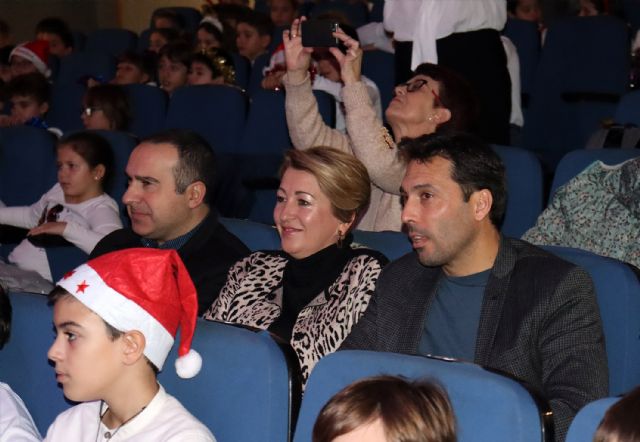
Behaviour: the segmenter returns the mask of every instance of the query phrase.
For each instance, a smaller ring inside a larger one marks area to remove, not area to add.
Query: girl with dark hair
[[[114,130],[123,131],[127,129],[131,118],[131,113],[128,98],[125,92],[119,85],[107,84],[92,87],[88,89],[83,99],[84,107],[81,116],[85,129],[100,130]]]
[[[52,278],[44,245],[46,239],[56,235],[73,244],[88,254],[102,237],[122,226],[116,201],[105,193],[105,187],[113,172],[113,155],[109,143],[100,135],[90,132],[77,132],[63,139],[58,143],[57,152],[58,182],[33,205],[21,207],[0,207],[0,224],[9,225],[29,229],[28,238],[22,241],[8,257],[9,262],[23,269],[34,271],[50,282]]]

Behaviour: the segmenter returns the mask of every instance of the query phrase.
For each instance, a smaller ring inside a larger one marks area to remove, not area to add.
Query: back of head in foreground
[[[608,409],[598,428],[594,437],[593,442],[640,442],[640,420],[638,419],[640,414],[640,386],[638,386],[613,405]]]
[[[400,377],[388,376],[378,376],[360,380],[348,386],[333,396],[320,412],[313,429],[313,442],[353,442],[358,441],[379,442],[456,442],[455,417],[446,392],[436,384],[428,381],[408,381]]]

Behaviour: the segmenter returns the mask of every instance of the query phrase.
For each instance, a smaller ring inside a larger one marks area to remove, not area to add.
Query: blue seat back
[[[127,51],[136,50],[137,46],[138,38],[137,34],[127,29],[115,28],[105,28],[92,31],[87,37],[85,48],[86,51],[101,52],[117,57]]]
[[[56,82],[52,87],[50,105],[50,109],[46,117],[48,125],[59,129],[64,133],[80,130],[84,128],[81,117],[83,105],[83,97],[85,93],[85,87],[77,83]]]
[[[232,233],[240,239],[252,252],[262,250],[279,250],[281,246],[280,238],[276,229],[272,226],[248,220],[244,220],[232,218],[220,218],[220,222]]]
[[[251,65],[249,80],[247,86],[247,93],[253,98],[254,94],[262,89],[261,82],[264,76],[263,73],[263,69],[269,65],[271,57],[271,51],[262,54],[257,57],[254,61],[252,67]]]
[[[508,196],[504,219],[501,228],[503,234],[513,237],[520,237],[530,228],[534,226],[538,217],[542,211],[543,203],[543,175],[541,166],[537,157],[531,152],[521,148],[501,146],[492,146],[501,158],[505,166],[506,170]]]
[[[355,243],[361,244],[378,251],[382,252],[389,260],[394,260],[412,251],[411,245],[406,234],[401,232],[389,231],[384,231],[378,232],[370,231],[354,230],[353,233]]]
[[[45,129],[22,126],[15,126],[6,128],[0,128],[0,199],[8,206],[23,206],[32,204],[39,200],[41,196],[56,183],[56,167],[55,136]]]
[[[165,91],[157,87],[148,85],[138,84],[130,84],[123,87],[129,98],[133,117],[129,127],[130,132],[141,138],[149,136],[163,129],[167,111],[168,97]]]
[[[111,185],[108,192],[112,198],[118,202],[122,216],[124,208],[122,202],[122,197],[127,188],[127,179],[125,172],[129,157],[131,153],[138,143],[138,141],[135,137],[128,133],[117,131],[100,130],[96,132],[105,138],[110,145],[114,155],[114,170]]]
[[[236,83],[239,87],[245,90],[248,90],[250,81],[251,65],[248,59],[236,52],[232,52],[232,56],[234,64]]]
[[[604,415],[609,408],[619,400],[619,398],[610,398],[605,398],[589,403],[578,412],[571,424],[567,433],[566,442],[579,442],[592,441],[596,431]]]
[[[614,117],[614,122],[621,124],[633,124],[640,127],[640,91],[636,90],[623,95],[616,109]]]
[[[313,90],[314,95],[318,106],[318,110],[325,124],[331,127],[335,127],[336,117],[336,103],[334,99],[331,95],[326,92],[317,90]]]
[[[600,256],[583,250],[552,246],[544,246],[545,249],[581,267],[587,271],[593,280],[603,326],[609,371],[609,392],[612,396],[624,393],[640,383],[640,283],[637,277],[627,265],[617,260]]]
[[[585,169],[595,161],[601,161],[605,164],[610,165],[618,164],[632,158],[640,157],[640,149],[595,149],[591,150],[581,149],[567,153],[558,164],[553,179],[550,192],[549,200],[550,202],[558,188],[565,184]]]
[[[180,128],[194,130],[206,139],[215,151],[225,152],[234,152],[237,148],[244,128],[247,108],[246,97],[242,91],[234,87],[218,85],[204,85],[200,86],[185,86],[177,89],[173,94],[170,100],[165,123],[165,128]]]
[[[274,154],[282,156],[291,145],[285,112],[285,93],[277,91],[257,89],[251,97],[251,104],[245,127],[237,152],[261,154]]]
[[[381,103],[383,111],[387,108],[394,95],[395,79],[395,55],[387,52],[379,50],[369,50],[363,52],[362,71],[363,75],[374,81],[378,87],[380,94]]]
[[[62,389],[57,385],[53,366],[48,362],[47,355],[48,350],[53,342],[54,334],[52,328],[53,314],[45,296],[25,293],[9,293],[13,311],[11,335],[9,342],[0,352],[0,379],[10,385],[13,390],[21,397],[32,416],[40,432],[44,434],[57,415],[72,405],[64,397]]]
[[[115,76],[116,59],[111,55],[101,52],[84,51],[80,52],[74,52],[61,59],[60,66],[56,82],[59,83],[76,83],[83,77],[88,75],[101,78],[105,81],[110,81]]]
[[[450,398],[456,417],[459,442],[539,442],[543,439],[540,413],[534,400],[523,387],[511,379],[489,372],[474,364],[453,362],[417,356],[365,351],[340,351],[322,358],[312,372],[307,383],[294,436],[294,442],[310,442],[313,425],[322,407],[338,391],[357,380],[366,377],[380,375],[399,375],[412,379],[433,378],[444,387]]]
[[[291,409],[290,395],[291,369],[285,354],[266,332],[255,332],[225,324],[199,320],[193,341],[192,348],[200,353],[203,359],[202,370],[196,377],[187,380],[178,378],[174,368],[177,345],[172,350],[159,377],[160,382],[170,394],[174,396],[197,418],[209,427],[219,442],[250,442],[258,439],[262,441],[281,442],[289,440]]]
[[[509,18],[503,31],[504,35],[510,39],[517,48],[520,68],[520,76],[521,90],[522,94],[530,94],[532,90],[535,73],[539,62],[541,46],[541,39],[537,24],[531,21]]]

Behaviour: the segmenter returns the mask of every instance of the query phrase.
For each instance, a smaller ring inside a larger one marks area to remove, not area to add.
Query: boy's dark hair
[[[461,188],[465,201],[468,201],[473,192],[483,189],[488,189],[492,193],[493,202],[489,216],[492,223],[497,229],[502,221],[506,207],[507,195],[505,169],[503,162],[490,146],[475,136],[464,134],[445,135],[436,133],[425,135],[412,139],[404,138],[399,145],[403,159],[407,162],[414,161],[425,163],[438,156],[451,162],[451,177]]]
[[[114,155],[111,147],[108,141],[103,137],[97,133],[92,131],[79,131],[66,136],[58,141],[57,147],[68,146],[76,153],[82,157],[92,169],[102,164],[105,169],[103,181],[103,189],[109,189],[114,172]]]
[[[75,299],[72,294],[71,294],[63,288],[57,285],[48,295],[48,301],[49,305],[54,305],[60,300],[64,298],[71,297]],[[108,323],[101,317],[100,318],[105,326],[108,338],[113,342],[118,339],[125,333],[112,326]],[[145,356],[147,363],[151,368],[156,376],[158,375],[159,369]]]
[[[150,81],[155,79],[157,67],[157,54],[151,51],[144,51],[142,54],[135,51],[127,51],[118,56],[118,63],[129,63],[135,66],[148,76]]]
[[[53,34],[59,36],[65,46],[69,48],[74,48],[74,42],[73,35],[67,23],[62,19],[55,17],[49,17],[41,20],[36,26],[35,33],[44,33]]]
[[[429,63],[424,63],[417,66],[414,75],[422,75],[427,76],[439,83],[439,98],[440,106],[447,108],[451,113],[451,118],[447,121],[437,126],[437,133],[451,133],[468,131],[475,126],[479,111],[479,104],[478,99],[473,89],[467,80],[454,71],[446,67]]]
[[[183,31],[186,26],[185,22],[182,16],[174,10],[170,8],[162,8],[154,11],[152,18],[152,26],[155,30],[155,23],[156,19],[161,18],[171,21],[172,25],[172,29],[179,31]]]
[[[271,20],[269,15],[257,11],[253,11],[242,16],[238,19],[237,23],[244,23],[256,29],[260,36],[267,36],[271,37],[274,30],[274,26]]]
[[[192,54],[192,46],[182,41],[175,41],[177,42],[169,43],[162,47],[158,55],[158,60],[164,56],[166,56],[171,62],[183,64],[188,68]]]
[[[131,110],[128,97],[125,91],[121,86],[112,84],[101,84],[88,89],[84,98],[84,105],[88,107],[96,107],[101,109],[107,118],[112,124],[114,130],[126,130],[132,117]]]
[[[40,105],[45,103],[49,103],[50,97],[50,85],[46,78],[38,72],[21,75],[14,78],[8,83],[8,97],[23,96],[32,98]]]
[[[10,337],[11,324],[12,320],[12,309],[10,301],[8,295],[0,284],[0,351],[8,341]]]
[[[206,140],[195,132],[185,129],[171,129],[153,135],[142,140],[143,143],[158,144],[169,144],[177,148],[179,160],[173,171],[175,181],[176,191],[179,194],[184,193],[189,185],[197,181],[205,183],[206,191],[204,200],[205,204],[210,204],[214,189],[216,169],[216,163],[214,151]]]
[[[455,416],[446,391],[437,384],[429,381],[408,381],[401,377],[387,376],[377,376],[360,380],[348,386],[333,396],[320,412],[313,429],[312,442],[330,442],[363,426],[379,420],[383,428],[386,440],[393,441],[434,442],[456,442]]]

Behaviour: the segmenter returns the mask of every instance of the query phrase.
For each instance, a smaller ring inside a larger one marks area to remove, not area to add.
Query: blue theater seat
[[[571,424],[567,435],[566,442],[581,442],[592,441],[598,426],[604,415],[608,409],[620,399],[608,397],[598,400],[588,404],[579,411]]]

